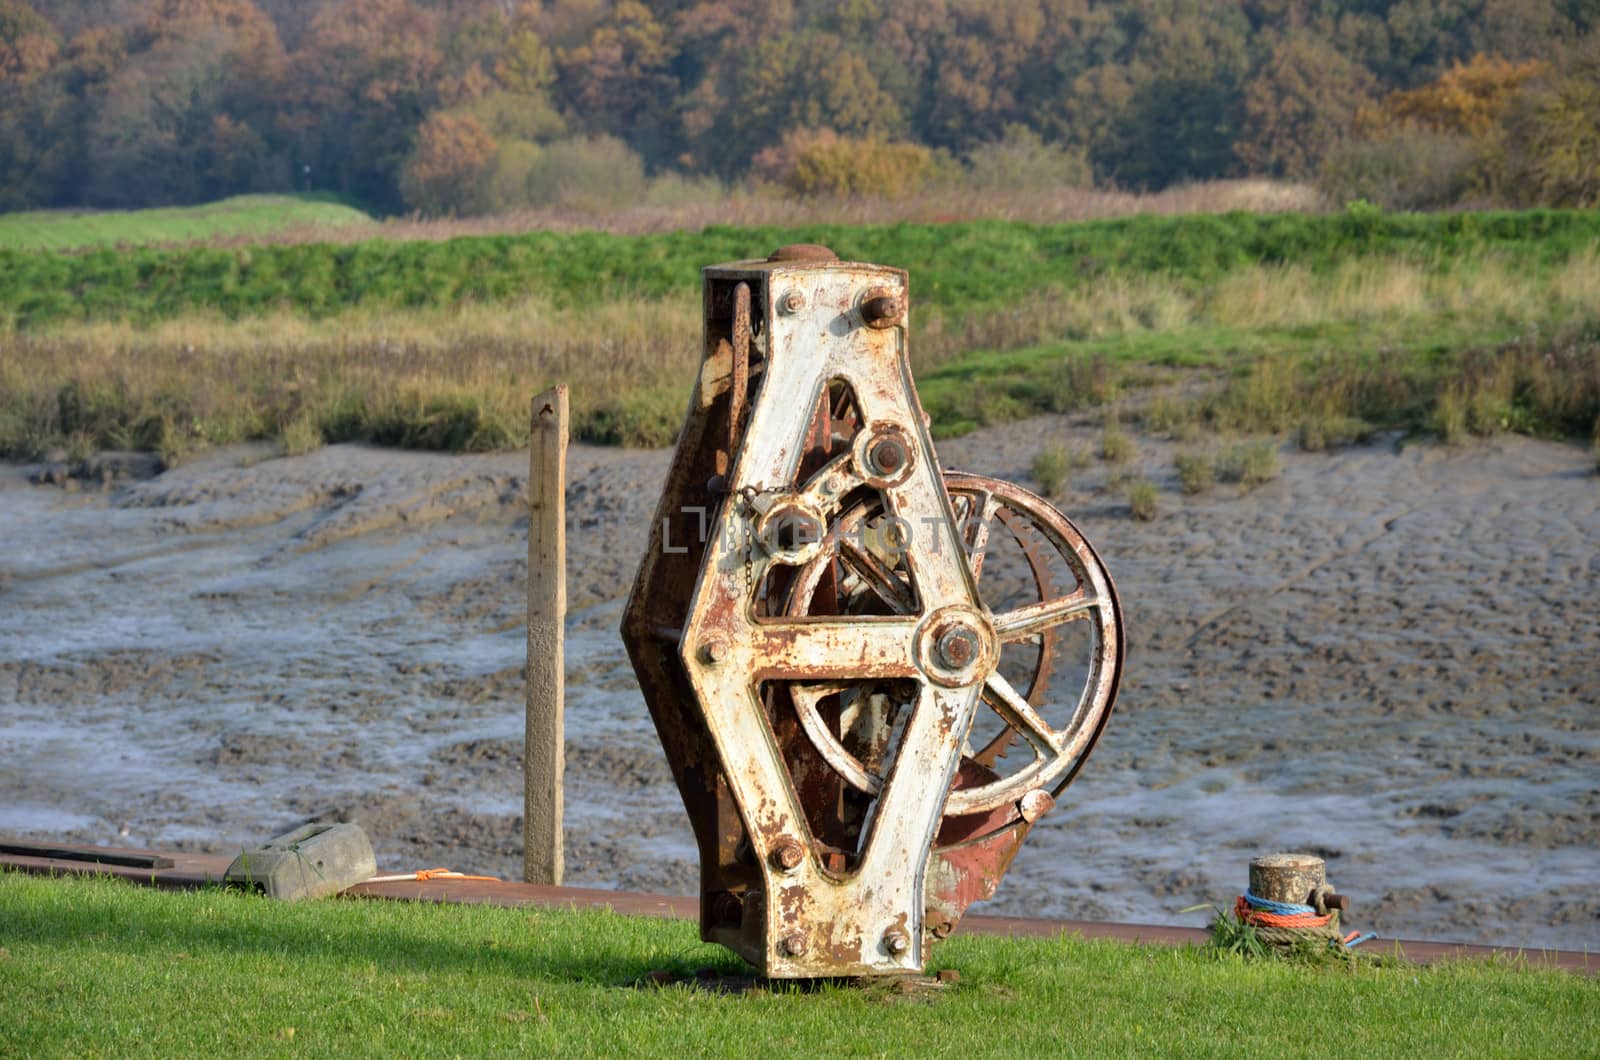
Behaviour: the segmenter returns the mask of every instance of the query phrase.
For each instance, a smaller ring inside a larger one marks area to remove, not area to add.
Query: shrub
[[[929,148],[919,144],[842,137],[830,130],[799,130],[786,136],[782,142],[759,153],[752,161],[752,172],[757,178],[777,185],[798,196],[849,196],[900,197],[923,189],[935,176],[938,169],[936,154]]]
[[[1303,420],[1295,436],[1300,449],[1310,452],[1320,451],[1366,441],[1372,434],[1372,426],[1359,418],[1335,415],[1313,415]]]
[[[1525,83],[1545,73],[1549,65],[1536,59],[1517,64],[1496,56],[1478,54],[1465,63],[1458,62],[1438,79],[1414,89],[1392,93],[1376,109],[1363,112],[1357,119],[1358,129],[1402,133],[1410,129],[1481,136],[1493,131],[1516,99]]]
[[[533,205],[530,192],[530,178],[541,160],[542,151],[536,144],[521,140],[511,140],[502,143],[483,175],[476,205],[479,212],[496,213],[525,208]]]
[[[1132,517],[1137,520],[1146,521],[1154,519],[1157,514],[1157,491],[1155,485],[1147,479],[1141,477],[1127,481],[1125,485],[1125,496],[1129,503]]]
[[[1248,490],[1272,480],[1277,477],[1280,471],[1278,447],[1271,439],[1234,445],[1216,455],[1213,468],[1217,479],[1224,482],[1239,484],[1243,489]]]
[[[1063,357],[1051,372],[1050,382],[1044,393],[1044,405],[1051,411],[1061,413],[1074,411],[1081,408],[1107,404],[1116,397],[1118,389],[1118,370],[1104,355],[1075,354]]]
[[[659,448],[673,445],[684,418],[685,406],[682,393],[674,390],[652,389],[613,399],[603,404],[578,425],[577,434],[580,440],[601,444],[635,447]]]
[[[281,425],[277,439],[280,450],[285,455],[297,455],[313,451],[323,445],[325,440],[321,429],[310,414],[303,412]]]
[[[1197,403],[1162,395],[1151,402],[1142,413],[1142,420],[1147,430],[1173,438],[1188,440],[1196,436],[1200,425],[1200,409]]]
[[[1582,208],[1600,206],[1600,56],[1592,50],[1557,75],[1527,88],[1515,102],[1504,120],[1504,134],[1493,159],[1499,193],[1513,202]]]
[[[561,205],[582,208],[605,208],[637,204],[643,198],[646,187],[643,162],[621,139],[603,135],[557,141],[546,146],[527,177],[528,199],[534,205]]]
[[[1082,188],[1092,184],[1092,173],[1085,151],[1044,142],[1037,133],[1025,126],[1007,125],[1002,140],[975,147],[965,158],[964,182],[972,188],[990,191],[1021,190],[1046,190],[1063,187]]]
[[[1067,481],[1071,458],[1065,446],[1057,441],[1041,450],[1034,456],[1030,468],[1030,472],[1042,495],[1049,497],[1057,496]]]
[[[1179,453],[1174,460],[1174,465],[1182,492],[1189,495],[1199,494],[1211,488],[1215,480],[1214,472],[1209,461],[1203,456],[1185,453]]]
[[[1101,459],[1111,463],[1119,463],[1127,459],[1133,452],[1133,443],[1114,421],[1107,423],[1101,437],[1099,452]]]
[[[1364,199],[1387,210],[1414,211],[1441,208],[1456,204],[1478,188],[1480,152],[1468,136],[1411,129],[1387,133],[1373,140],[1347,140],[1331,149],[1323,161],[1318,181],[1323,194],[1336,205]]]

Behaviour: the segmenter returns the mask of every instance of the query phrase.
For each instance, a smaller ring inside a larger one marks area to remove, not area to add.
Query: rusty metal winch
[[[919,972],[933,941],[947,937],[973,902],[990,897],[1026,835],[1079,770],[1112,711],[1124,653],[1121,613],[1109,573],[1075,526],[1047,502],[1013,483],[941,469],[912,379],[907,352],[908,276],[899,269],[838,261],[825,247],[791,246],[766,259],[704,269],[705,357],[624,620],[623,635],[694,828],[701,855],[701,937],[733,949],[766,977],[830,977]]]

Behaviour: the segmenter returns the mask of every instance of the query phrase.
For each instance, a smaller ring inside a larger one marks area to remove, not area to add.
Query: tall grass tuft
[[[1179,453],[1174,459],[1174,467],[1178,476],[1181,492],[1190,495],[1202,493],[1211,488],[1215,481],[1215,474],[1211,463],[1206,457],[1189,453]]]
[[[1066,446],[1059,441],[1045,447],[1035,454],[1030,466],[1030,474],[1039,488],[1042,495],[1048,498],[1059,496],[1067,481],[1071,463],[1071,458]]]
[[[1127,480],[1124,485],[1124,492],[1130,506],[1130,511],[1133,518],[1140,521],[1151,521],[1158,515],[1157,490],[1153,482],[1143,477]]]
[[[1213,468],[1217,480],[1227,483],[1236,483],[1246,492],[1276,478],[1280,472],[1278,444],[1268,439],[1235,444],[1219,452],[1214,459]]]
[[[1120,463],[1128,459],[1133,453],[1134,445],[1131,439],[1122,429],[1119,423],[1113,418],[1108,418],[1100,439],[1099,448],[1099,457],[1109,463]]]

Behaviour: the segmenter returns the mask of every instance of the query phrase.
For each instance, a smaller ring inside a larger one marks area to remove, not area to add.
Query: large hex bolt
[[[779,301],[778,306],[781,313],[785,315],[794,315],[800,312],[805,306],[805,297],[799,290],[790,290],[783,295]]]
[[[951,624],[939,632],[936,642],[936,649],[940,662],[952,670],[961,670],[971,664],[978,655],[981,649],[980,639],[976,631],[969,626],[962,624]]]
[[[779,945],[780,952],[785,956],[794,957],[801,957],[807,952],[808,944],[804,934],[796,932],[784,936]]]
[[[904,931],[897,929],[890,929],[883,937],[883,944],[885,948],[891,955],[898,956],[904,954],[909,948],[909,938]]]
[[[904,316],[904,301],[898,294],[886,288],[874,288],[867,292],[861,304],[862,321],[870,328],[882,330],[892,327]]]
[[[787,840],[777,845],[770,855],[771,862],[773,866],[785,872],[791,872],[799,868],[804,859],[804,850],[798,842]]]
[[[888,435],[873,443],[868,452],[868,459],[874,471],[886,477],[893,476],[903,468],[910,456],[903,441],[894,435]]]

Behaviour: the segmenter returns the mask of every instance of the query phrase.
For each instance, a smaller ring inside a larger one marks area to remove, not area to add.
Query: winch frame
[[[704,269],[705,356],[623,625],[623,635],[693,825],[701,855],[701,937],[727,946],[772,979],[918,973],[933,942],[947,935],[972,901],[989,896],[1033,822],[1050,807],[1100,732],[1114,697],[1123,652],[1120,614],[1110,577],[1070,522],[1024,491],[1008,495],[1012,511],[1037,508],[1080,583],[1073,593],[997,619],[980,597],[972,548],[995,509],[970,499],[960,523],[913,384],[907,353],[908,276],[901,269],[839,261],[822,247],[792,247],[763,260]],[[1067,731],[1052,730],[996,671],[1004,637],[1038,637],[1051,624],[1084,619],[1095,627],[1087,691]],[[995,707],[1052,767],[1036,787],[1001,793],[1005,805],[951,806],[951,791],[992,779],[962,753],[981,700]],[[867,614],[841,606],[837,573],[843,561],[884,599]],[[884,769],[873,774],[841,744],[853,724]],[[858,526],[863,506],[879,513],[876,541],[842,539],[841,526]],[[848,424],[836,417],[834,394],[848,394]]]

